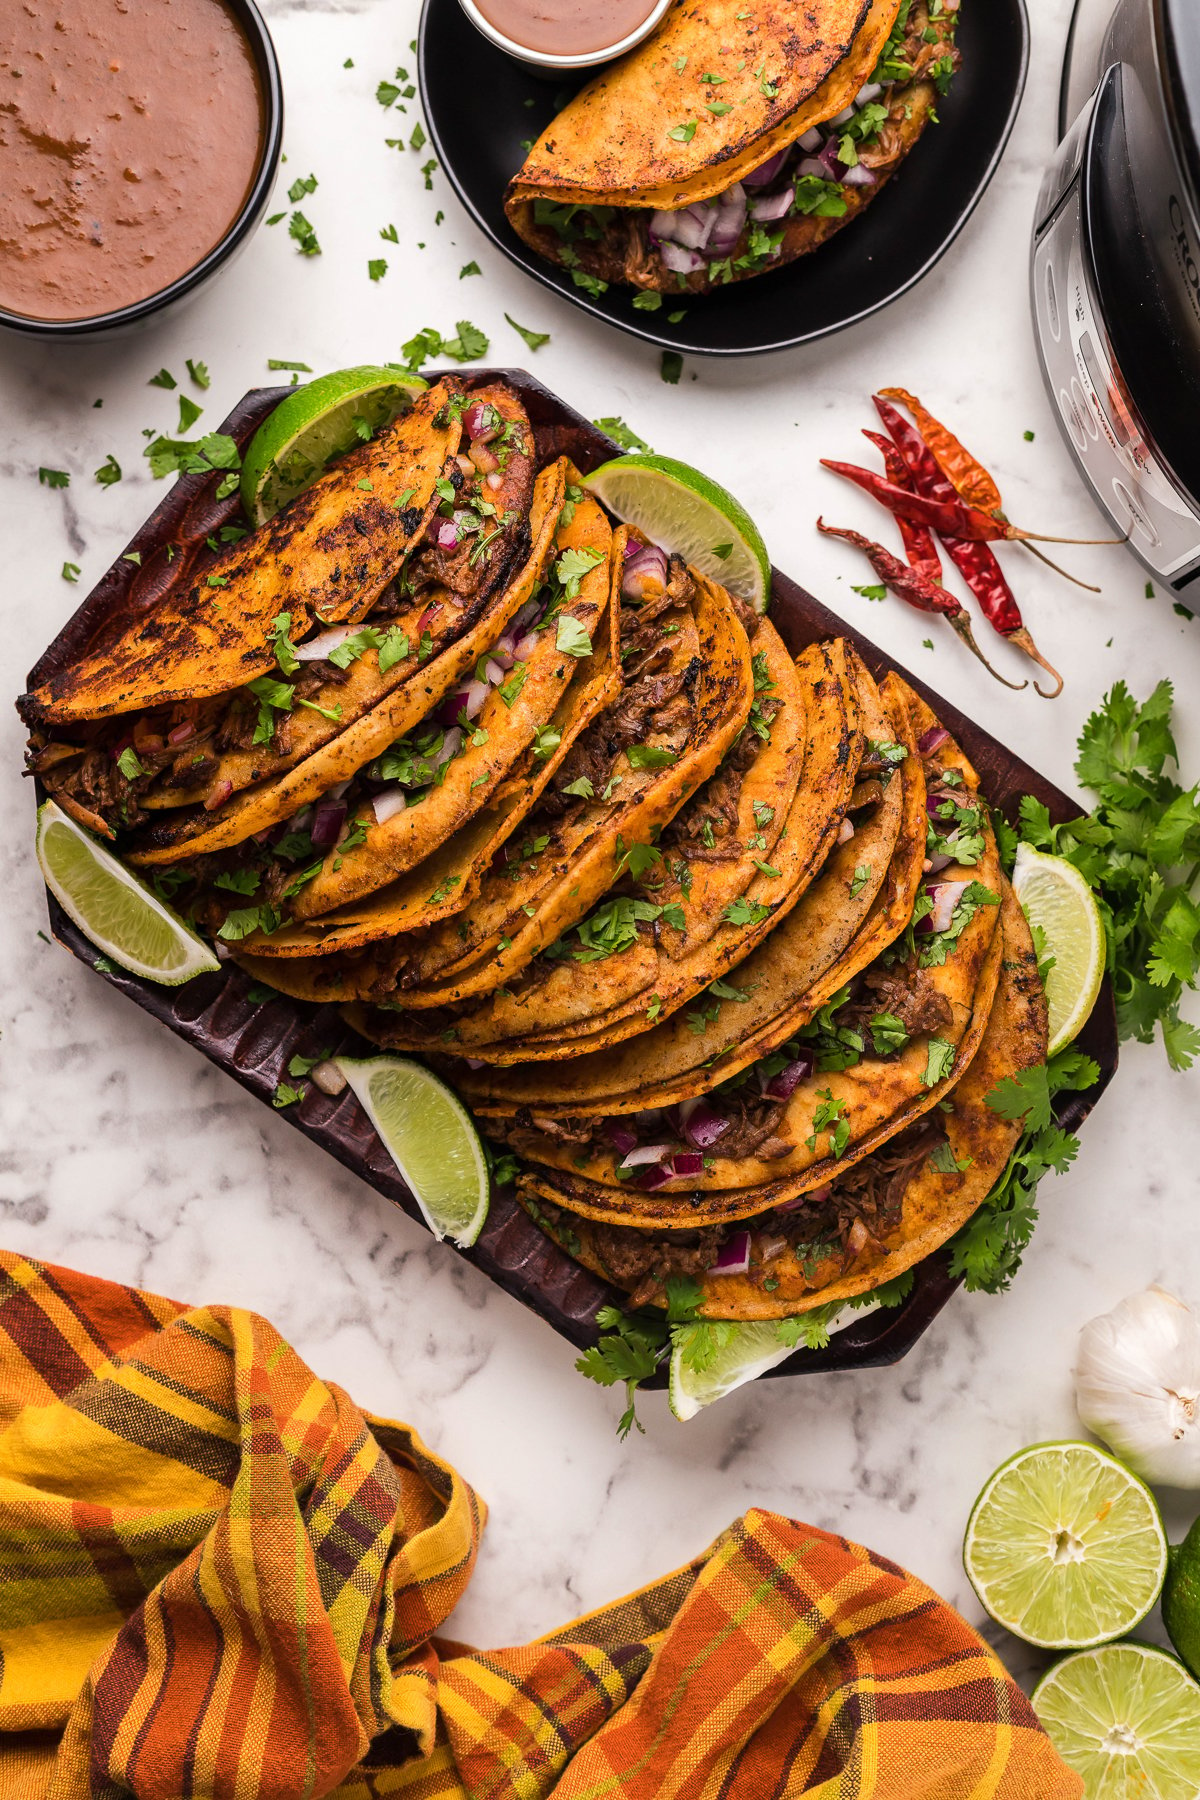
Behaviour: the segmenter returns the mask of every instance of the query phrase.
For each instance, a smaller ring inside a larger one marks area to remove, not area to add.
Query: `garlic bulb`
[[[1160,1287],[1154,1286],[1123,1301],[1111,1312],[1092,1320],[1081,1330],[1076,1374],[1076,1402],[1080,1420],[1145,1480],[1183,1488],[1200,1488],[1200,1320],[1188,1305]]]

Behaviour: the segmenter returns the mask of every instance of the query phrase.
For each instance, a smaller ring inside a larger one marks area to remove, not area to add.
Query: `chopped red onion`
[[[703,1175],[704,1161],[703,1156],[697,1151],[676,1152],[671,1161],[670,1167],[672,1175],[677,1178],[695,1178]]]
[[[457,528],[452,520],[446,520],[439,523],[435,536],[437,547],[448,550],[452,550],[458,547],[459,539]]]
[[[622,579],[622,597],[635,602],[659,598],[666,587],[668,576],[668,561],[665,552],[656,545],[640,545],[636,553],[626,561]]]
[[[348,1084],[345,1076],[333,1060],[324,1060],[316,1065],[311,1071],[311,1079],[320,1091],[331,1097],[336,1097],[346,1090]]]
[[[856,106],[852,104],[846,107],[828,122],[831,127],[836,129],[848,124],[855,115]]]
[[[382,825],[407,807],[407,797],[404,789],[397,785],[373,798],[372,805],[376,823]]]
[[[457,465],[461,473],[470,480],[476,472],[476,467],[469,456],[460,453],[455,459]]]
[[[659,247],[659,252],[664,265],[671,273],[689,274],[705,267],[703,258],[694,252],[665,240]]]
[[[622,1157],[622,1167],[633,1168],[663,1162],[671,1156],[671,1147],[668,1143],[638,1147]]]
[[[348,777],[329,789],[324,797],[332,800],[341,799],[348,790],[352,783],[353,777]]]
[[[503,484],[503,475],[498,469],[488,473],[485,478],[485,484],[490,490],[494,492],[499,490]]]
[[[604,1130],[610,1142],[623,1159],[637,1147],[637,1135],[627,1120],[619,1115],[605,1120]]]
[[[320,661],[326,659],[331,651],[336,648],[354,634],[357,627],[351,624],[331,628],[316,635],[295,646],[295,655],[301,663]]]
[[[836,182],[842,179],[847,165],[839,157],[839,140],[835,137],[830,137],[815,160],[821,165],[826,179]]]
[[[940,873],[954,862],[954,858],[950,855],[945,853],[939,853],[933,857],[925,860],[925,873],[936,874]]]
[[[940,883],[928,891],[933,904],[932,911],[927,915],[931,932],[937,934],[945,931],[949,928],[954,910],[962,894],[970,883],[967,882]]]
[[[657,1165],[645,1170],[637,1179],[636,1186],[645,1191],[653,1191],[663,1186],[673,1178],[669,1166],[663,1165]]]
[[[874,186],[876,182],[876,175],[861,162],[855,165],[846,167],[839,179],[842,185],[847,186],[864,188]]]
[[[743,1230],[733,1234],[721,1248],[715,1261],[710,1267],[708,1273],[718,1275],[747,1274],[750,1264],[751,1238],[749,1231]]]
[[[327,795],[316,803],[310,835],[313,847],[320,850],[332,849],[337,840],[348,815],[348,808],[343,800],[330,800]]]
[[[859,1218],[852,1223],[846,1239],[846,1248],[851,1256],[856,1256],[866,1247],[870,1235],[863,1220]]]
[[[803,151],[811,155],[820,149],[824,140],[824,135],[820,127],[814,126],[800,136],[797,142],[798,147]]]
[[[422,632],[428,628],[441,610],[441,602],[435,600],[424,610],[417,622],[417,631]]]
[[[485,444],[481,442],[476,442],[471,445],[469,453],[469,460],[474,469],[482,474],[487,474],[499,469],[499,460],[493,451]]]
[[[743,178],[743,185],[748,188],[760,189],[769,186],[781,172],[790,152],[790,146],[778,152],[766,162]]]
[[[216,781],[204,800],[203,804],[206,810],[214,810],[223,805],[233,792],[233,784],[231,779],[226,778]]]
[[[522,637],[515,647],[514,654],[515,661],[527,662],[538,648],[538,635],[531,632]]]
[[[731,1120],[717,1111],[706,1100],[699,1100],[692,1104],[685,1116],[681,1107],[682,1133],[689,1145],[698,1150],[710,1149],[731,1126]]]
[[[788,1239],[781,1237],[773,1236],[762,1239],[759,1247],[760,1258],[763,1263],[769,1262],[786,1250],[788,1246]]]
[[[798,1086],[814,1072],[815,1060],[811,1053],[803,1052],[768,1080],[763,1089],[765,1097],[779,1101],[789,1101]]]
[[[506,671],[502,665],[490,656],[486,661],[484,671],[486,682],[492,686],[498,686],[503,682]]]
[[[776,194],[753,199],[749,208],[751,218],[760,223],[773,223],[785,218],[791,210],[794,200],[793,190],[789,187]]]
[[[470,721],[477,717],[490,691],[486,681],[470,680],[462,689],[456,690],[438,710],[438,722],[446,727],[453,727],[463,713]]]
[[[631,536],[626,539],[623,553],[625,561],[628,561],[640,552],[644,547],[640,541]]]
[[[468,1068],[472,1070],[476,1070],[486,1065],[483,1059],[465,1057],[461,1060],[463,1060]]]
[[[702,202],[677,211],[657,211],[652,214],[648,232],[661,244],[671,243],[692,251],[702,250],[707,245],[717,223],[719,208],[711,203]]]
[[[474,401],[463,414],[463,424],[472,443],[480,442],[489,443],[500,434],[501,423],[497,410],[488,403],[481,401]]]
[[[716,221],[708,241],[708,249],[719,257],[729,254],[735,247],[746,224],[747,212],[747,200],[744,188],[738,182],[724,194],[719,197]]]
[[[192,720],[186,720],[172,729],[168,734],[167,741],[171,746],[177,746],[186,742],[196,734],[196,723]]]
[[[855,835],[855,827],[849,816],[842,819],[837,836],[837,843],[842,844],[851,840]]]
[[[456,726],[445,732],[442,745],[430,761],[433,768],[442,767],[457,755],[462,745],[464,734],[460,727]]]
[[[507,635],[514,640],[523,634],[540,616],[543,609],[541,599],[535,598],[526,602],[517,613]]]
[[[790,1200],[778,1203],[774,1210],[781,1213],[790,1213],[810,1204],[820,1204],[828,1198],[832,1191],[832,1183],[827,1183],[817,1188],[801,1194]]]
[[[883,84],[872,81],[863,86],[855,97],[855,108],[860,108],[875,100],[883,91]]]
[[[948,731],[939,726],[932,726],[918,739],[917,748],[919,753],[923,756],[931,754],[940,748],[949,741],[950,735]]]
[[[823,181],[830,179],[830,173],[825,163],[814,156],[807,156],[798,164],[797,173],[800,177],[814,177]]]

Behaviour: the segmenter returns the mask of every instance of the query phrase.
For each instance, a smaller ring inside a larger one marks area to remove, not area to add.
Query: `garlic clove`
[[[1076,1372],[1076,1405],[1082,1422],[1144,1479],[1182,1488],[1200,1488],[1200,1319],[1188,1304],[1157,1285],[1123,1300],[1113,1311],[1090,1321],[1081,1331]]]

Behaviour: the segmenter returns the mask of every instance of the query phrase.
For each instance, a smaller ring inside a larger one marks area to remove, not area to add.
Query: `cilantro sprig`
[[[1170,771],[1178,768],[1178,754],[1171,728],[1173,685],[1164,679],[1140,705],[1120,680],[1083,726],[1075,769],[1081,784],[1097,797],[1089,815],[1054,827],[1043,804],[1027,795],[1020,809],[1020,837],[1037,849],[1052,852],[1073,864],[1091,885],[1104,916],[1120,1037],[1150,1044],[1159,1034],[1172,1069],[1189,1069],[1200,1052],[1200,1029],[1179,1016],[1184,989],[1195,989],[1200,968],[1200,902],[1195,895],[1200,874],[1200,786],[1182,787]]]

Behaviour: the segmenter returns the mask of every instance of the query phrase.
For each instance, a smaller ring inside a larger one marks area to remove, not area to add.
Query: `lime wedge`
[[[256,525],[264,523],[311,483],[332,459],[347,452],[409,409],[416,395],[428,387],[424,379],[381,367],[366,366],[330,373],[301,386],[280,402],[259,427],[246,451],[241,472],[241,496],[247,514]]]
[[[1167,1568],[1167,1544],[1159,1509],[1148,1488],[1110,1454],[1084,1441],[1036,1445],[1017,1454],[995,1472],[977,1499],[968,1524],[964,1548],[965,1570],[982,1604],[993,1619],[1024,1640],[1044,1648],[1086,1648],[1121,1636],[1143,1619],[1159,1595]]]
[[[1032,1694],[1032,1706],[1062,1758],[1085,1782],[1085,1800],[1190,1800],[1200,1792],[1200,1687],[1169,1652],[1131,1641],[1085,1650],[1062,1660],[1049,1670]]]
[[[1013,887],[1031,925],[1042,928],[1046,951],[1054,960],[1045,981],[1050,1022],[1048,1054],[1052,1055],[1075,1038],[1092,1011],[1103,976],[1106,962],[1106,933],[1092,888],[1076,868],[1064,859],[1036,851],[1023,842],[1018,848],[1013,873]]]
[[[777,1320],[725,1324],[719,1333],[716,1349],[701,1370],[685,1360],[686,1337],[680,1337],[673,1348],[669,1370],[669,1403],[673,1415],[682,1422],[692,1419],[701,1410],[793,1356],[799,1346],[782,1344]],[[826,1320],[826,1328],[831,1334],[852,1309],[843,1308]],[[854,1319],[860,1320],[879,1308],[873,1302],[853,1310]]]
[[[482,1145],[470,1117],[454,1093],[423,1066],[405,1059],[380,1055],[371,1059],[335,1058],[336,1065],[367,1112],[384,1145],[416,1199],[433,1234],[465,1247],[476,1243],[487,1217],[489,1205],[489,1177]]]
[[[585,485],[616,517],[639,528],[651,541],[678,555],[762,613],[766,611],[770,595],[771,565],[761,534],[737,498],[695,468],[675,459],[651,454],[631,454],[608,461],[586,478]]]
[[[84,932],[100,951],[131,972],[164,985],[176,986],[221,966],[211,949],[102,845],[49,799],[38,810],[36,853],[45,882],[72,921]]]

